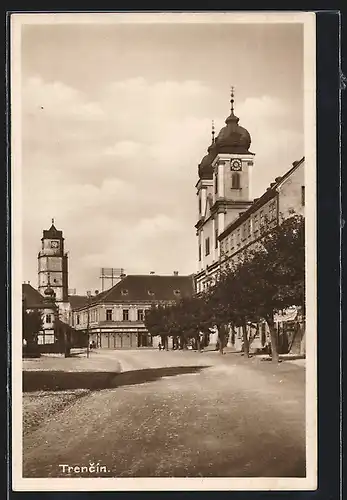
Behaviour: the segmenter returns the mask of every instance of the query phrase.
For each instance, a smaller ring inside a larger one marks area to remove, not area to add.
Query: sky
[[[100,288],[100,267],[123,267],[127,274],[171,274],[177,270],[181,275],[197,272],[197,246],[195,228],[198,204],[196,194],[197,168],[211,141],[211,120],[215,121],[217,134],[230,111],[230,85],[235,87],[235,113],[252,137],[251,151],[256,154],[252,180],[254,197],[260,196],[274,178],[285,172],[304,155],[303,118],[303,27],[299,24],[141,24],[81,25],[77,24],[27,25],[22,27],[21,57],[22,147],[23,279],[37,287],[37,255],[41,245],[42,231],[49,228],[54,217],[56,227],[64,232],[65,248],[69,253],[69,286],[79,293]]]

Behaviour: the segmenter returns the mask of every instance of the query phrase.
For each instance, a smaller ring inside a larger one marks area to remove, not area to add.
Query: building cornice
[[[214,204],[212,205],[211,210],[211,216],[215,215],[217,213],[224,213],[229,209],[237,209],[244,210],[249,208],[252,203],[252,201],[234,201],[229,199],[223,198],[217,198]]]

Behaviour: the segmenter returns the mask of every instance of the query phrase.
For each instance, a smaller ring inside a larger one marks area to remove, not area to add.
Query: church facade
[[[225,121],[226,126],[222,128],[216,138],[212,128],[212,142],[198,168],[199,179],[196,185],[198,202],[198,220],[195,226],[198,243],[198,271],[196,275],[196,291],[199,293],[215,282],[219,270],[220,252],[220,246],[219,237],[228,225],[237,219],[241,213],[247,210],[252,205],[252,171],[254,164],[255,154],[250,151],[251,137],[248,131],[239,125],[239,119],[234,112],[234,95],[232,91],[231,98],[231,107],[230,114]]]

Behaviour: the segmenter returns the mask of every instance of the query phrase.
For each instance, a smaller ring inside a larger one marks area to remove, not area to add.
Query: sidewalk
[[[279,357],[281,362],[290,362],[290,364],[294,364],[302,367],[306,367],[306,360],[304,355],[302,355],[287,353],[289,354],[280,354]],[[249,360],[258,359],[256,360],[267,362],[265,361],[271,362],[271,357],[267,354],[256,354],[251,352]],[[242,353],[234,348],[229,346],[224,349],[224,353],[229,354],[234,354],[243,359]],[[215,350],[214,346],[209,346],[202,352],[215,352],[218,354],[220,352]]]

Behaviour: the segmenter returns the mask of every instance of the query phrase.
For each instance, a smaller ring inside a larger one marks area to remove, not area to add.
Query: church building
[[[212,142],[198,167],[199,179],[196,185],[198,202],[198,221],[195,225],[198,243],[198,271],[196,275],[196,292],[201,292],[214,283],[219,269],[220,249],[218,237],[230,223],[237,219],[241,213],[247,210],[252,205],[251,178],[255,155],[250,151],[251,137],[248,131],[239,124],[239,119],[234,112],[234,94],[232,88],[230,115],[225,119],[226,126],[222,128],[215,139],[214,127],[212,127]]]

